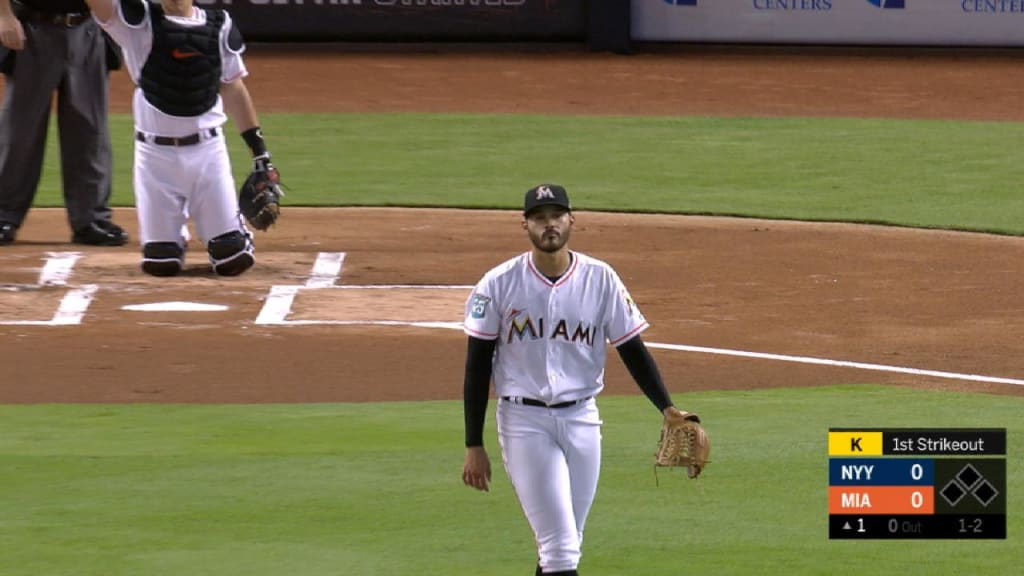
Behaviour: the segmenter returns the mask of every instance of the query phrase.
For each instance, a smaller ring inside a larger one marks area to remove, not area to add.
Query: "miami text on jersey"
[[[508,320],[509,324],[506,343],[511,344],[515,340],[521,341],[528,336],[530,340],[537,340],[547,338],[552,340],[561,339],[567,342],[581,342],[593,348],[596,330],[595,326],[582,322],[577,322],[570,332],[570,323],[565,319],[561,319],[556,322],[549,335],[545,336],[545,319],[541,317],[535,320],[528,315],[522,316],[510,316]]]

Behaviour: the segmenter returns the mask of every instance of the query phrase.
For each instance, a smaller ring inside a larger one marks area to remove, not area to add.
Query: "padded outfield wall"
[[[634,41],[741,43],[887,45],[1012,47],[1024,45],[1024,0],[632,0],[631,34]]]
[[[620,39],[636,42],[962,46],[1024,46],[1024,0],[195,0],[202,7],[228,8],[249,41],[387,42],[506,41],[523,42],[586,42],[596,46],[622,43]]]
[[[505,41],[583,41],[586,37],[586,6],[589,1],[581,0],[196,0],[197,5],[208,8],[225,8],[232,14],[247,40],[268,41],[386,42]]]

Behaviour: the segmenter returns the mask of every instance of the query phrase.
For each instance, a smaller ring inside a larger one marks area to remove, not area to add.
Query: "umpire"
[[[107,42],[83,0],[0,0],[0,69],[5,75],[4,99],[0,116],[0,245],[12,243],[32,204],[40,179],[53,93],[57,92],[57,112],[59,128],[64,200],[74,243],[104,246],[121,246],[129,239],[124,230],[111,222],[110,200],[112,155],[107,119],[108,99],[108,69],[120,67],[120,57]]]

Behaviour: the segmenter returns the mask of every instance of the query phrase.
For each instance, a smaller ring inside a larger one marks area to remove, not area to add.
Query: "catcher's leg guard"
[[[177,275],[183,268],[184,248],[176,242],[151,242],[145,244],[142,249],[143,259],[141,266],[142,270],[148,274],[163,277]]]
[[[215,273],[224,276],[237,276],[252,267],[255,261],[253,254],[253,247],[250,236],[239,231],[233,231],[215,237],[208,242],[207,250]]]

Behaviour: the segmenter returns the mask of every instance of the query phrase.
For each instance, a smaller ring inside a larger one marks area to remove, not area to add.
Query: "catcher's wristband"
[[[266,156],[270,157],[262,134],[261,128],[257,126],[249,129],[241,133],[242,138],[250,149],[253,157]]]
[[[253,158],[253,170],[259,172],[265,172],[276,171],[276,169],[270,161],[271,156],[269,152],[267,152],[262,155]]]

